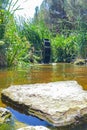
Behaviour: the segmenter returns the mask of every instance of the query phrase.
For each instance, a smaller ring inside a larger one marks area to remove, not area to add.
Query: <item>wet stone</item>
[[[6,123],[11,121],[11,115],[10,111],[7,110],[7,109],[0,107],[0,124]]]
[[[14,122],[12,118],[12,116],[9,110],[8,110],[4,108],[0,107],[0,130],[14,130],[15,126],[14,128]]]
[[[51,130],[47,128],[42,126],[29,126],[27,127],[26,127],[18,129],[19,130]]]
[[[87,92],[83,90],[81,86],[75,81],[59,81],[61,82],[56,82],[39,84],[21,85],[15,85],[3,90],[1,95],[2,97],[2,101],[7,104],[8,104],[13,107],[26,114],[29,114],[37,117],[43,120],[45,120],[56,127],[58,127],[75,126],[85,123],[87,119]]]

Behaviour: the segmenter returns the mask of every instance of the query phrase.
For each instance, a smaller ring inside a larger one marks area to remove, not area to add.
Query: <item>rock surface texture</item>
[[[19,130],[51,130],[47,128],[42,126],[28,126],[30,127],[26,127],[18,129]]]
[[[11,105],[19,110],[21,110],[26,114],[30,114],[36,116],[41,119],[45,120],[57,127],[68,126],[76,125],[84,123],[87,121],[87,92],[83,90],[81,86],[75,81],[61,81],[59,82],[54,82],[50,83],[25,85],[12,86],[2,91],[2,101],[6,103]]]
[[[11,121],[11,114],[7,109],[0,107],[0,125],[4,123],[6,123],[10,121]]]

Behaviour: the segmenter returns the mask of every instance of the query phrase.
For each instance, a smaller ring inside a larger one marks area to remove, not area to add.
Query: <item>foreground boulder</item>
[[[2,91],[2,101],[7,104],[12,105],[10,106],[14,107],[20,111],[24,112],[26,114],[30,114],[36,116],[41,119],[45,120],[57,127],[60,127],[65,126],[63,127],[77,125],[85,123],[87,120],[87,92],[83,90],[81,86],[75,81],[59,81],[61,82],[56,82],[44,84],[37,84],[12,86]]]
[[[19,130],[51,130],[47,128],[42,126],[29,126],[27,127],[26,127],[18,129]]]

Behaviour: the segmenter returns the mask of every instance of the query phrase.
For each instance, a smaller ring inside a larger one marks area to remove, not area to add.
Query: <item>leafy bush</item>
[[[17,28],[15,21],[12,14],[11,16],[10,14],[10,18],[7,24],[5,34],[5,40],[7,47],[7,58],[8,66],[11,66],[13,64],[19,64],[17,63],[21,60],[24,60],[24,58],[27,54],[28,55],[29,42],[25,39],[27,38],[22,38],[22,40],[18,33]]]
[[[51,40],[52,52],[52,57],[53,57],[52,61],[55,62],[71,62],[74,57],[75,59],[75,57],[77,53],[77,47],[74,40],[75,40],[75,36],[64,37],[63,35],[57,35],[56,37]]]

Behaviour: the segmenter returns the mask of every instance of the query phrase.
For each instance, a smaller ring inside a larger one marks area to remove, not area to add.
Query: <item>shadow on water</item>
[[[47,127],[52,126],[51,124],[45,121],[41,120],[38,118],[30,115],[26,115],[15,110],[10,107],[7,107],[8,111],[9,109],[10,111],[16,119],[20,121],[21,122],[28,124],[26,125],[40,126],[40,125],[45,126]]]
[[[80,125],[78,126],[74,126],[64,127],[58,128],[54,126],[46,121],[40,119],[36,117],[30,115],[26,115],[17,111],[10,107],[7,107],[8,111],[9,109],[12,114],[14,119],[15,119],[30,126],[44,126],[50,129],[51,130],[87,130],[87,124]]]

